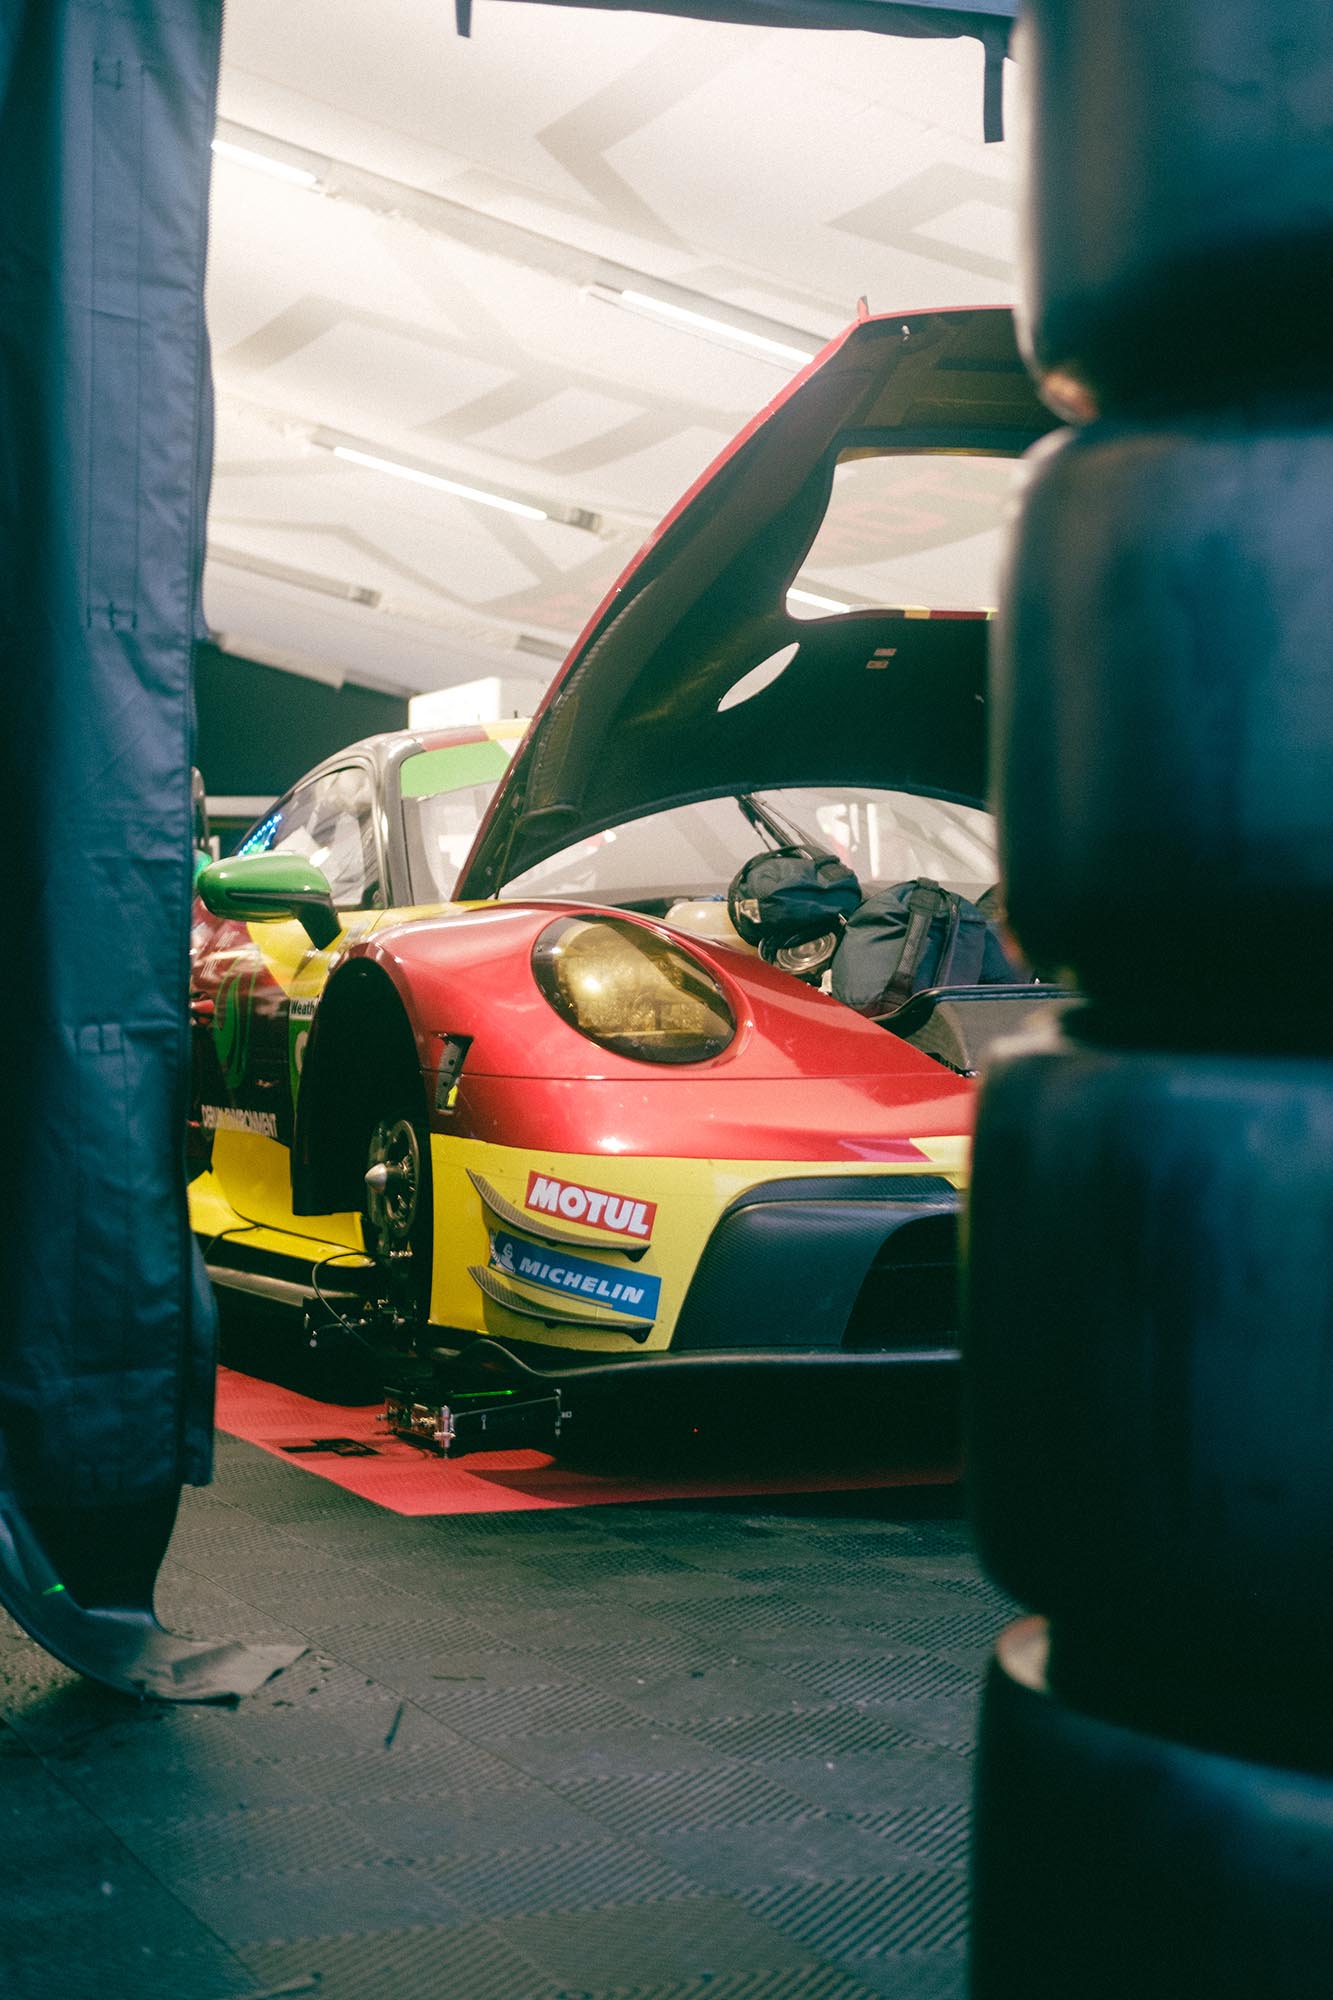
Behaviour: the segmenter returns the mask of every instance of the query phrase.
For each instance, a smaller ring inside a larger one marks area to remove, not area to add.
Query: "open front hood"
[[[864,610],[799,621],[786,608],[786,595],[822,522],[841,451],[1019,454],[1053,425],[1020,360],[1007,308],[861,319],[827,347],[737,439],[668,516],[600,607],[557,676],[479,831],[455,893],[462,899],[486,899],[527,868],[602,828],[695,799],[786,786],[880,786],[981,803],[985,802],[985,618]],[[772,683],[747,699],[718,707],[752,669],[794,644],[795,655]]]

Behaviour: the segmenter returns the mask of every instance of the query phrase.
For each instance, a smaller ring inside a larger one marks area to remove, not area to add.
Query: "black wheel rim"
[[[417,1217],[421,1184],[421,1158],[418,1136],[411,1121],[405,1117],[378,1120],[371,1134],[366,1177],[366,1214],[377,1245],[383,1254],[408,1249]]]

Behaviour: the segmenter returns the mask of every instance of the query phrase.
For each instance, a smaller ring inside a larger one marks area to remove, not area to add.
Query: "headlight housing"
[[[735,1036],[736,1020],[722,988],[707,967],[680,946],[644,926],[620,919],[562,917],[543,929],[532,950],[534,978],[548,1003],[577,1031],[604,1048],[635,1060],[666,1064],[699,1063],[723,1053]]]

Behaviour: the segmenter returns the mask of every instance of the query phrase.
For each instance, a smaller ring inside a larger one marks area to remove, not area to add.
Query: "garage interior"
[[[898,459],[879,486],[858,486],[785,592],[790,617],[948,604],[994,614],[992,755],[1010,919],[1028,952],[1084,997],[1076,1023],[997,1056],[978,1131],[963,1314],[968,1382],[900,1371],[847,1392],[816,1370],[599,1398],[553,1452],[521,1441],[448,1461],[390,1432],[354,1363],[260,1296],[222,1299],[213,1479],[187,1416],[207,1307],[140,1389],[117,1442],[185,1482],[155,1601],[185,1689],[251,1662],[239,1699],[174,1698],[165,1679],[136,1701],[75,1670],[59,1603],[31,1616],[24,1520],[115,1507],[136,1486],[81,1455],[61,1496],[33,1435],[97,1436],[86,1400],[61,1394],[56,1280],[18,1272],[1,1360],[0,1652],[0,1995],[180,2000],[876,2000],[1281,1999],[1320,1992],[1333,1935],[1333,1754],[1324,1710],[1333,1618],[1312,1576],[1327,1553],[1326,1300],[1300,1278],[1327,1256],[1327,1034],[1305,1000],[1256,1014],[1200,975],[1219,915],[1290,869],[1291,964],[1307,994],[1321,968],[1333,703],[1312,630],[1327,607],[1329,305],[1306,282],[1333,231],[1328,121],[1302,77],[1333,83],[1333,28],[1304,0],[1278,35],[1254,0],[1175,0],[1110,21],[1089,1],[1031,0],[1000,101],[1000,51],[1016,7],[791,0],[650,11],[504,0],[330,0],[318,12],[226,0],[207,224],[212,464],[200,622],[156,696],[196,721],[122,797],[111,756],[82,981],[95,982],[133,800],[200,770],[218,859],[319,760],[379,732],[524,718],[662,516],[825,342],[865,314],[1018,305],[1024,353],[1064,434],[1027,461]],[[4,1167],[10,1213],[51,1210],[67,1154],[77,1199],[122,1131],[99,1106],[81,1151],[38,1122],[47,1042],[15,1084],[34,1163]],[[23,146],[22,76],[56,73],[36,0],[15,0],[24,30],[0,56],[3,157]],[[66,730],[80,700],[75,675],[17,699],[11,793],[38,818],[21,745]],[[141,1251],[159,1327],[180,1257],[175,1156],[147,1194],[161,1246]],[[138,884],[144,990],[171,997],[179,922]],[[125,33],[216,35],[217,0],[115,11]],[[78,1275],[83,1366],[118,1209],[88,1250],[51,1233]],[[185,791],[146,839],[148,885],[184,866]],[[84,749],[55,767],[75,793],[64,870],[98,813]],[[108,591],[90,662],[155,643]],[[1269,298],[1285,356],[1219,302],[1239,276]],[[40,970],[16,970],[6,1037],[60,991]],[[115,321],[114,246],[93,258],[92,309]],[[121,1377],[138,1368],[125,1301],[105,1316]],[[1139,938],[1180,1028],[1144,1010]],[[83,1096],[120,1050],[77,1041]],[[20,648],[42,622],[21,580],[11,593]],[[59,0],[82,34],[107,27],[94,0]],[[90,542],[90,600],[114,537]],[[180,118],[203,129],[204,69]],[[48,895],[35,846],[22,891]]]
[[[1011,1606],[979,1573],[959,1511],[953,1390],[854,1421],[816,1386],[712,1389],[680,1436],[628,1406],[586,1465],[523,1450],[443,1462],[376,1434],[375,1410],[332,1400],[290,1324],[229,1296],[215,1484],[187,1490],[157,1600],[171,1629],[309,1650],[238,1706],[137,1707],[74,1677],[7,1622],[4,1634],[5,1992],[31,2000],[96,1985],[113,1994],[554,1995],[567,1992],[829,1996],[961,1990],[972,1707],[985,1654]],[[225,17],[207,285],[217,422],[203,603],[210,636],[195,649],[196,752],[221,853],[306,769],[353,740],[408,724],[409,701],[456,690],[482,714],[529,713],[580,628],[654,523],[801,362],[869,302],[999,303],[1011,296],[1012,148],[983,142],[980,45],[483,4],[466,42],[438,4],[342,5],[314,37],[297,17],[234,0]],[[800,584],[839,602],[924,602],[952,563],[967,601],[988,602],[999,535],[977,536],[967,493],[924,497],[909,486],[874,505],[879,539],[856,527]],[[539,522],[334,455],[335,445],[549,510]],[[718,318],[703,334],[617,305],[628,290]]]

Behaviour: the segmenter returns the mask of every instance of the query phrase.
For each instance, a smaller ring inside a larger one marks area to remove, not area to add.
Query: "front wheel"
[[[395,1104],[373,1119],[368,1139],[363,1184],[363,1233],[368,1254],[374,1259],[380,1275],[383,1299],[406,1333],[414,1336],[428,1321],[432,1272],[433,1204],[429,1136],[423,1115],[405,1104]]]

